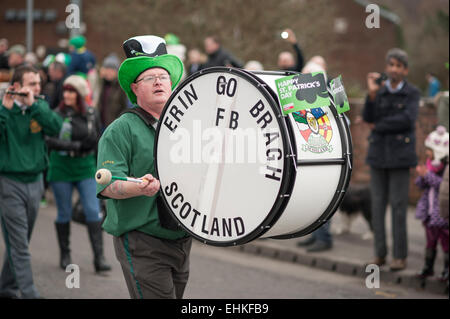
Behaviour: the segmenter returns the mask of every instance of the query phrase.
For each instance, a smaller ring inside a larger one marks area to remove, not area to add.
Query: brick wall
[[[33,37],[33,46],[35,50],[38,45],[43,45],[50,49],[58,49],[57,41],[66,38],[69,36],[68,30],[63,28],[60,35],[56,32],[58,22],[64,27],[65,18],[69,15],[65,11],[66,6],[69,4],[69,1],[53,0],[42,0],[40,1],[34,1],[34,10],[40,11],[44,13],[48,10],[55,10],[56,16],[54,21],[44,21],[43,19],[34,22],[33,27],[34,32]],[[27,7],[27,1],[7,0],[2,0],[0,10],[0,38],[8,38],[10,46],[17,44],[26,44],[26,20],[20,19],[13,21],[6,21],[5,16],[7,10],[15,9],[16,12],[25,10]]]
[[[354,99],[350,101],[351,109],[348,113],[351,123],[351,130],[353,146],[353,169],[351,183],[368,183],[370,180],[370,171],[369,167],[365,162],[368,147],[368,143],[367,139],[370,133],[368,126],[363,122],[358,121],[357,117],[361,116],[364,103],[364,99]],[[416,151],[419,157],[419,163],[425,163],[425,154],[424,140],[429,133],[434,130],[437,124],[437,108],[430,100],[422,99],[420,105],[418,117],[416,124]],[[420,197],[421,192],[414,184],[414,180],[416,176],[415,170],[412,168],[410,182],[410,204],[415,205]]]

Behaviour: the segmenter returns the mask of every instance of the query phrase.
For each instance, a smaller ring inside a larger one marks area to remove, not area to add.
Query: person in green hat
[[[87,74],[90,70],[94,68],[96,64],[96,59],[93,53],[86,48],[86,38],[81,35],[73,37],[69,40],[70,56],[70,62],[68,68],[68,75],[77,75],[87,78]]]
[[[162,204],[159,193],[160,184],[157,178],[154,163],[154,145],[157,123],[164,106],[181,77],[183,72],[183,64],[176,56],[168,54],[164,39],[154,36],[139,36],[126,40],[123,45],[127,58],[120,66],[118,76],[120,85],[132,103],[137,104],[134,108],[123,114],[107,127],[99,142],[98,150],[97,169],[108,169],[112,175],[121,177],[132,176],[144,179],[141,184],[124,181],[113,181],[106,185],[97,185],[97,196],[102,199],[107,199],[107,215],[103,226],[104,230],[112,235],[117,259],[120,262],[131,298],[182,298],[189,275],[189,257],[192,240],[185,231],[178,228]]]

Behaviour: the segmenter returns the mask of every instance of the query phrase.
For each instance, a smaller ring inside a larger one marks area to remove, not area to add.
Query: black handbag
[[[80,197],[73,205],[72,212],[72,221],[73,221],[80,224],[86,225],[86,219],[85,215],[81,201]],[[105,219],[106,217],[106,201],[104,200],[100,200],[100,211],[102,215],[102,224]]]

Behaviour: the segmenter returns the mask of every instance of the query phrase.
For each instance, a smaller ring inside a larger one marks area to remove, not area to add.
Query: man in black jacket
[[[219,39],[215,36],[210,36],[205,38],[204,43],[205,50],[208,55],[208,59],[207,62],[201,65],[200,69],[203,69],[216,66],[230,66],[240,68],[244,67],[243,66],[242,62],[237,59],[230,53],[221,46]]]
[[[372,263],[380,266],[385,264],[387,252],[385,230],[385,216],[387,204],[391,205],[393,240],[393,260],[390,266],[392,271],[406,269],[407,247],[407,228],[406,219],[408,199],[410,168],[417,165],[417,156],[415,150],[415,123],[418,112],[420,96],[419,90],[405,80],[408,73],[408,55],[402,50],[395,48],[388,51],[386,58],[386,66],[387,80],[383,83],[379,82],[380,73],[369,73],[367,77],[368,93],[363,111],[363,120],[369,124],[371,129],[367,162],[371,168],[372,219],[374,231],[375,259]]]

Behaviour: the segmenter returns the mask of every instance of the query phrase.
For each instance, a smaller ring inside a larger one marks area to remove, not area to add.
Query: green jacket
[[[126,177],[141,177],[148,173],[156,176],[154,161],[154,150],[155,130],[148,127],[137,115],[130,113],[125,113],[108,126],[100,139],[98,148],[97,169],[105,168],[111,171],[113,176]],[[134,229],[156,237],[166,239],[178,239],[186,236],[187,232],[169,230],[160,225],[155,195],[154,197],[141,196],[125,199],[107,199],[107,216],[103,225],[105,231],[115,236],[119,236]],[[109,184],[107,185],[97,185],[97,197],[105,198],[100,194]]]
[[[23,110],[14,102],[13,108],[9,110],[1,104],[0,109],[0,175],[23,183],[29,183],[37,181],[41,177],[41,173],[46,169],[48,161],[47,150],[44,138],[44,135],[54,136],[58,134],[62,125],[62,118],[50,109],[46,101],[38,100],[31,106]]]
[[[82,114],[70,108],[55,111],[71,126],[70,138],[62,139],[58,137],[53,137],[47,138],[47,145],[50,151],[49,160],[49,167],[47,173],[47,180],[50,182],[60,181],[67,182],[75,182],[94,178],[96,169],[96,154],[95,154],[100,133],[100,123],[97,112],[91,107],[87,107],[86,113]]]

